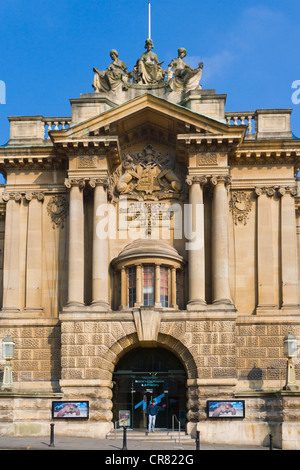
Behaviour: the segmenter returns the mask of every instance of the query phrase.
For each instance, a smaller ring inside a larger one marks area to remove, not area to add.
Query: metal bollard
[[[54,424],[51,423],[50,426],[50,447],[54,447]]]
[[[269,434],[269,450],[273,450],[273,438],[272,434]]]
[[[200,450],[200,431],[196,431],[196,450]]]
[[[123,445],[122,450],[127,450],[127,429],[125,425],[123,428]]]

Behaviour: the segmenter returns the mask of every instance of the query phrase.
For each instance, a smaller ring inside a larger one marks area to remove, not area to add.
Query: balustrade
[[[226,112],[225,115],[226,123],[229,125],[245,125],[247,126],[247,130],[246,134],[248,137],[253,136],[256,134],[257,130],[257,117],[256,112],[250,111],[248,112],[231,112],[233,113]]]

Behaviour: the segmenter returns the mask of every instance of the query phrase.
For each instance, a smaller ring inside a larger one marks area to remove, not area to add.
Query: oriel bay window
[[[121,281],[120,298],[118,305],[121,310],[146,306],[156,308],[178,308],[177,303],[177,285],[176,278],[177,272],[182,271],[183,260],[172,246],[164,242],[158,241],[140,240],[128,245],[112,263],[112,266],[115,272],[121,272],[121,276],[116,276],[115,279]],[[119,286],[115,286],[115,291],[119,291]],[[151,254],[146,253],[146,248],[149,253],[151,247]]]

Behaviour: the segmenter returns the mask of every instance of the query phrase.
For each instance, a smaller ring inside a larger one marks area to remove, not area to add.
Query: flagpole
[[[149,17],[148,32],[148,38],[151,39],[151,2],[148,3],[149,11]]]

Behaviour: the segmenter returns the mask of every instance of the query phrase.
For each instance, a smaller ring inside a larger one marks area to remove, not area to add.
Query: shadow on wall
[[[249,381],[249,387],[251,390],[255,390],[257,391],[262,390],[263,386],[263,373],[262,369],[258,368],[255,364],[249,373],[248,372],[247,378]]]

